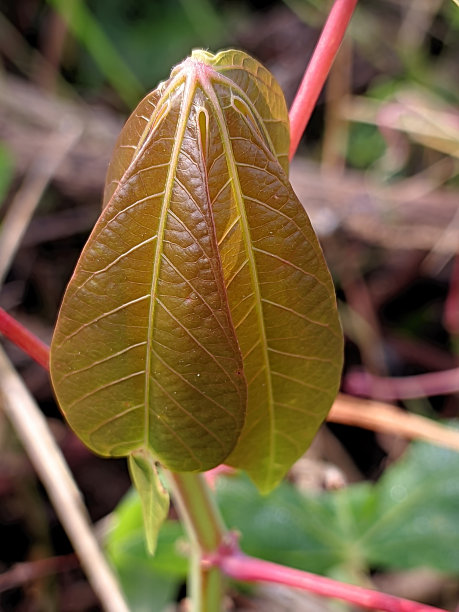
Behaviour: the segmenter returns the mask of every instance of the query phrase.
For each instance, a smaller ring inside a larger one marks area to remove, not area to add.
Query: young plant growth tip
[[[159,475],[161,469],[190,538],[191,562],[189,593],[193,612],[216,612],[221,609],[225,576],[240,580],[277,582],[365,607],[393,612],[424,612],[440,610],[249,557],[241,552],[233,535],[227,530],[201,473],[224,463],[247,472],[261,492],[271,491],[308,447],[336,397],[341,373],[343,344],[332,281],[311,223],[288,181],[288,160],[293,156],[356,5],[356,0],[336,0],[290,114],[290,138],[288,114],[280,85],[262,65],[241,51],[210,52],[198,50],[173,70],[169,79],[142,100],[121,131],[107,174],[103,211],[82,253],[63,300],[51,347],[51,378],[62,411],[75,432],[89,448],[103,456],[128,456],[131,477],[141,497],[148,549],[153,552],[160,527],[168,512],[169,498]],[[0,310],[0,330],[47,369],[49,349]]]

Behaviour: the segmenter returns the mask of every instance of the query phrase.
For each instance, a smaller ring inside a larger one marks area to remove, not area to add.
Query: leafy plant
[[[287,180],[288,114],[279,86],[262,66],[242,52],[229,51],[215,55],[196,50],[190,58],[173,70],[171,78],[141,102],[122,131],[108,171],[103,212],[85,248],[64,297],[51,349],[51,375],[60,405],[72,427],[90,448],[103,455],[120,456],[142,449],[173,471],[204,471],[224,462],[246,469],[263,492],[276,485],[294,461],[305,451],[336,395],[341,370],[342,343],[332,283],[321,252],[305,212]]]
[[[132,562],[121,580],[139,610],[144,604],[143,581],[135,582],[140,573],[152,570],[161,601],[167,602],[185,570],[183,558],[172,555],[167,543],[178,541],[178,523],[162,523],[167,514],[169,488],[188,535],[190,594],[194,610],[219,610],[222,602],[224,575],[240,580],[272,580],[381,610],[423,610],[423,606],[251,558],[240,552],[234,533],[228,532],[204,479],[198,473],[224,462],[247,471],[260,492],[269,495],[309,443],[336,395],[341,365],[342,343],[332,283],[317,241],[305,213],[288,182],[288,150],[293,155],[355,5],[355,0],[337,0],[290,114],[292,139],[289,147],[288,115],[279,86],[259,63],[238,50],[212,55],[199,50],[172,71],[171,78],[141,102],[121,133],[108,173],[102,214],[91,235],[67,289],[52,344],[51,375],[60,404],[72,427],[90,448],[105,456],[128,456],[132,479],[140,494],[148,547],[152,552],[159,538],[158,556],[136,563],[136,547],[145,543],[138,530],[139,508],[134,502],[110,539],[110,555],[121,568],[132,551]],[[349,505],[367,530],[359,543],[380,536],[378,505],[363,485],[339,503],[339,494],[313,501],[326,516]],[[241,508],[258,512],[260,494],[248,480],[227,480],[236,500],[240,486]],[[47,350],[23,334],[0,312],[1,327],[46,365]],[[328,558],[319,551],[328,526],[319,521],[305,529],[322,557],[322,571],[340,562],[340,546]],[[286,484],[280,487],[291,508],[303,511],[307,502]],[[233,525],[238,525],[221,488],[218,494]],[[355,556],[356,565],[364,564],[368,552],[364,545]],[[350,521],[343,542],[357,527]],[[330,547],[341,539],[327,537]],[[266,498],[268,508],[278,493]],[[158,476],[158,461],[164,468]],[[116,609],[126,609],[119,600]]]
[[[459,571],[459,534],[457,529],[459,468],[459,457],[457,453],[423,443],[415,443],[402,459],[387,469],[378,484],[360,483],[338,490],[316,494],[300,492],[292,483],[284,482],[267,496],[262,496],[245,476],[220,477],[217,482],[216,493],[217,502],[225,522],[241,533],[241,545],[247,554],[307,571],[330,574],[344,573],[367,574],[374,568],[392,570],[425,566],[453,574]],[[140,502],[138,496],[131,492],[121,503],[114,516],[114,526],[107,539],[107,550],[124,584],[129,585],[131,574],[163,577],[164,585],[173,585],[172,598],[185,577],[187,568],[180,550],[185,535],[176,521],[168,521],[161,530],[156,559],[146,554]],[[128,587],[126,591],[133,609],[138,609],[134,598],[142,596]],[[154,586],[149,591],[147,579],[142,590],[146,601],[151,599]]]
[[[288,116],[281,90],[268,71],[244,53],[232,50],[215,55],[199,50],[172,71],[171,78],[141,102],[121,132],[107,175],[103,212],[86,245],[64,297],[51,346],[50,373],[60,405],[72,428],[91,449],[105,456],[129,456],[130,472],[143,501],[149,548],[154,553],[159,526],[167,515],[168,499],[157,474],[156,462],[175,472],[203,472],[223,462],[246,470],[262,492],[271,490],[306,449],[330,407],[338,389],[342,360],[342,340],[331,278],[307,216],[288,182]]]

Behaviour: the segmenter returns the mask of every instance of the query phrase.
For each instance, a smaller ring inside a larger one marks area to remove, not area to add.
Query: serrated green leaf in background
[[[330,573],[334,567],[344,566],[368,570],[373,567],[389,569],[408,569],[425,566],[446,572],[459,572],[459,453],[423,443],[414,443],[400,461],[388,468],[378,484],[360,483],[341,490],[314,495],[304,495],[286,482],[264,499],[247,480],[236,478],[220,479],[217,490],[219,503],[226,525],[242,531],[241,546],[247,553],[309,571]]]
[[[361,536],[361,545],[365,550],[370,565],[398,568],[411,568],[423,565],[447,572],[459,572],[459,453],[422,443],[414,444],[405,457],[385,473],[375,488],[375,501],[372,522]]]

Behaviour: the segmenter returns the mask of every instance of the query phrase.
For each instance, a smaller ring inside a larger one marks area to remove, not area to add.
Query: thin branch
[[[210,565],[202,562],[204,556],[208,555],[212,556],[218,554],[219,549],[224,547],[228,533],[218,509],[214,498],[211,493],[202,474],[167,472],[169,482],[174,502],[190,540],[191,550],[191,569],[189,575],[189,588],[190,612],[213,612],[221,608],[224,586],[224,580],[221,570],[216,566]]]
[[[0,348],[0,395],[3,409],[14,427],[48,493],[51,501],[71,541],[91,584],[100,600],[104,609],[108,612],[129,612],[116,579],[103,554],[95,537],[80,494],[61,452],[50,432],[43,415],[19,376],[10,363],[4,352]]]
[[[290,110],[290,130],[291,134],[290,159],[294,156],[303,133],[307,125],[315,105],[340,46],[346,30],[358,0],[335,0],[321,35]]]
[[[355,371],[348,374],[344,382],[344,387],[347,392],[357,395],[387,401],[425,397],[439,395],[445,395],[459,393],[459,367],[447,370],[403,377],[385,377],[377,376],[365,371]]]
[[[73,553],[68,555],[52,557],[21,563],[17,563],[7,570],[0,574],[0,593],[23,586],[24,584],[63,572],[66,572],[80,566],[78,558]]]
[[[421,439],[431,443],[459,451],[459,432],[448,428],[443,425],[432,420],[412,413],[405,412],[398,408],[379,402],[352,397],[344,394],[339,394],[328,416],[327,421],[352,426],[356,426],[378,432],[401,436],[411,439]]]
[[[20,348],[46,370],[49,370],[49,347],[36,336],[2,309],[0,307],[0,333]]]
[[[237,580],[255,582],[267,582],[280,584],[304,590],[325,597],[341,599],[351,604],[358,605],[366,609],[379,610],[386,612],[446,612],[444,610],[361,587],[344,583],[328,578],[250,557],[238,551],[229,551],[207,561],[218,566],[227,576]]]
[[[46,145],[38,152],[5,216],[0,233],[0,286],[4,280],[24,234],[47,186],[57,169],[81,134],[83,126],[67,121],[55,135],[50,135]]]

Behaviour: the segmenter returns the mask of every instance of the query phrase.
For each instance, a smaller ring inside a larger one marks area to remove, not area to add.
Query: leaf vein
[[[169,400],[173,403],[185,414],[205,431],[212,437],[216,440],[222,449],[225,450],[222,442],[215,433],[210,430],[207,426],[198,419],[189,411],[182,405],[161,385],[157,379],[153,379],[155,380],[155,384]]]
[[[98,424],[96,427],[89,431],[87,435],[91,437],[98,431],[107,425],[115,421],[140,408],[143,408],[143,404],[139,404],[131,407],[120,413],[118,413]]]
[[[282,378],[301,385],[307,388],[316,390],[321,392],[334,398],[334,394],[327,390],[323,388],[306,382],[296,378],[284,374],[273,370],[271,370],[272,375],[281,377]]]
[[[70,377],[81,373],[101,364],[106,363],[115,358],[121,355],[126,353],[135,348],[145,345],[147,341],[143,341],[129,346],[115,353],[111,354],[104,358],[97,360],[86,366],[70,372],[62,376],[62,377],[56,381],[60,383],[60,382]]]
[[[63,341],[57,345],[59,348],[66,342],[75,336],[83,330],[108,317],[119,312],[132,305],[140,302],[150,297],[150,295],[148,294],[135,299],[128,302],[124,303],[117,307],[98,316],[90,321],[85,323],[75,330],[70,334],[64,337]]]
[[[286,266],[291,267],[295,269],[303,274],[312,278],[320,285],[325,287],[328,293],[328,287],[321,281],[317,277],[317,276],[310,272],[305,271],[300,267],[285,259],[275,254],[257,247],[253,247],[253,250],[262,254],[273,258],[277,260]]]
[[[96,271],[91,272],[87,271],[90,275],[85,280],[78,288],[78,291],[82,289],[91,279],[98,275],[107,271],[115,265],[120,261],[134,252],[138,249],[142,247],[156,239],[157,235],[155,235],[139,243],[123,253],[122,253],[103,268]]]
[[[195,391],[204,398],[208,401],[212,403],[222,410],[229,416],[233,419],[235,423],[237,422],[235,417],[228,409],[211,397],[207,395],[181,374],[171,366],[155,351],[154,352],[156,357],[168,370],[174,374]]]
[[[312,324],[317,325],[326,329],[335,336],[339,338],[339,334],[332,329],[329,324],[314,320],[298,312],[291,308],[279,303],[269,300],[265,298],[262,298],[263,302],[287,311],[296,316],[303,319]]]
[[[316,357],[318,356],[310,356],[298,354],[295,354],[275,349],[268,347],[268,351],[287,357],[291,357],[308,361],[315,361],[327,363],[335,364],[335,361],[331,359]]]
[[[140,375],[144,375],[146,373],[142,370],[125,376],[109,382],[102,385],[94,389],[80,397],[68,404],[66,408],[70,409],[76,405],[100,392],[125,381]]]
[[[180,271],[170,260],[163,252],[163,257],[174,270],[193,291],[200,298],[203,303],[208,309],[211,314],[213,319],[215,320],[222,331],[231,344],[231,339],[227,329],[223,325],[219,318],[215,314],[215,309],[210,306],[205,298],[198,290]]]
[[[156,296],[156,300],[161,306],[164,310],[177,324],[194,342],[202,351],[206,353],[217,366],[227,377],[229,381],[232,385],[237,391],[238,395],[240,395],[240,390],[238,386],[233,379],[231,375],[223,366],[218,360],[215,355],[206,348],[191,332],[186,326],[184,326],[180,320],[172,314],[172,313],[162,301]]]

